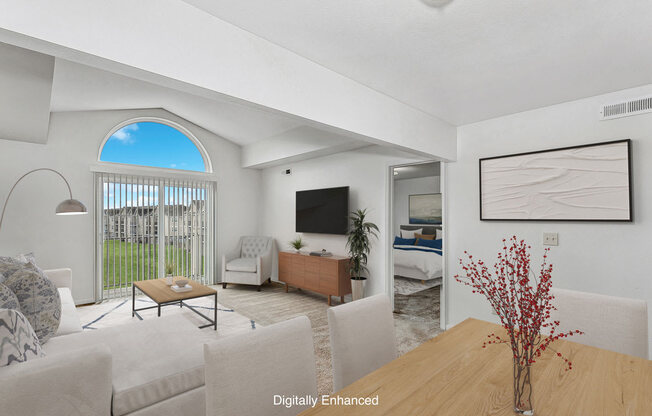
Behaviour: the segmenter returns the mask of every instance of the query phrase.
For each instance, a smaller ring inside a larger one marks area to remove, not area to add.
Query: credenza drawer
[[[336,278],[338,275],[338,261],[322,261],[319,265],[319,270],[320,276],[327,277],[331,277]]]
[[[338,287],[337,280],[336,278],[328,279],[320,278],[319,281],[319,290],[323,293],[337,295],[338,293]]]
[[[304,284],[305,288],[310,290],[319,291],[320,287],[320,278],[319,273],[313,272],[306,270],[304,274]]]
[[[305,261],[305,268],[306,272],[313,272],[317,274],[319,274],[320,269],[320,265],[322,262],[320,258],[316,258],[312,257],[313,258],[306,258]]]

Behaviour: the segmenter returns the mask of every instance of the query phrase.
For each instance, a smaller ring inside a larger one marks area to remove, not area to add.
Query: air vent
[[[623,102],[606,105],[603,106],[601,110],[601,120],[607,120],[652,112],[652,97],[647,97]]]

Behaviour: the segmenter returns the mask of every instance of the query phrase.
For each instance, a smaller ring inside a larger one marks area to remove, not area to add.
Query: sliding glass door
[[[96,260],[99,288],[97,295],[102,299],[129,295],[133,281],[153,279],[164,277],[166,265],[172,266],[175,276],[184,276],[205,284],[215,284],[215,183],[210,181],[186,180],[105,173],[96,173],[97,207]]]

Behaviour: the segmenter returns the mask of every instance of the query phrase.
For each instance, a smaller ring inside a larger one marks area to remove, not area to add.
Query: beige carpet
[[[269,325],[305,314],[311,321],[314,336],[319,394],[332,394],[332,379],[327,312],[328,307],[326,297],[312,292],[292,289],[286,294],[282,285],[273,283],[263,285],[261,292],[257,292],[255,288],[230,284],[226,289],[217,286],[219,303],[264,326]],[[408,296],[396,295],[396,304],[399,313],[395,313],[395,320],[398,348],[400,355],[407,352],[441,332],[439,328],[439,287]],[[333,299],[333,305],[339,304],[339,300]]]

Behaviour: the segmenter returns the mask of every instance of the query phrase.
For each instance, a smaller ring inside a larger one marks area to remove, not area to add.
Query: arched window
[[[174,123],[163,120],[146,119],[128,121],[119,125],[114,128],[101,147],[99,160],[103,162],[109,162],[172,169],[205,172],[210,172],[211,168],[202,146],[192,134],[184,128]]]

